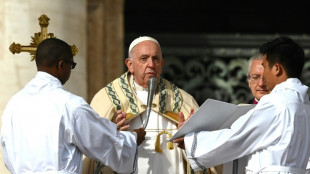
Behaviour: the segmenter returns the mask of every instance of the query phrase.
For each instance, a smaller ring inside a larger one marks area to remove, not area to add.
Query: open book
[[[238,105],[211,99],[207,99],[200,107],[199,110],[194,113],[172,137],[170,140],[171,141],[177,138],[184,136],[189,133],[197,131],[211,131],[225,128],[229,128],[233,122],[256,106],[254,104]]]

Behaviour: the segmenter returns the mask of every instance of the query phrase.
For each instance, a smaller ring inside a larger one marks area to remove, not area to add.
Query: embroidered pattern
[[[94,173],[97,174],[103,174],[102,169],[105,165],[98,161],[96,161],[95,164],[96,165]]]
[[[126,79],[127,79],[127,73],[123,74],[119,79],[120,79],[121,86],[123,91],[129,102],[129,106],[133,114],[138,114],[138,108],[134,98],[134,96],[130,90],[129,87],[129,85]]]
[[[159,111],[164,114],[166,109],[166,105],[167,91],[165,83],[163,81],[162,76],[159,81],[160,81],[159,84],[160,95],[159,102]]]
[[[120,101],[119,98],[118,98],[116,93],[114,89],[113,90],[112,82],[108,84],[105,89],[106,89],[106,93],[107,92],[110,99],[113,103],[118,111],[119,110],[121,109]]]
[[[197,136],[199,132],[194,132],[194,140],[192,141],[194,141],[192,145],[191,151],[191,155],[193,159],[200,168],[204,170],[207,170],[207,168],[200,164],[196,158],[194,158],[195,154],[194,156],[197,146]]]
[[[178,112],[176,113],[180,112],[181,106],[182,104],[181,95],[178,88],[175,84],[171,83],[173,92],[174,94],[174,100],[175,104],[174,102],[174,107],[172,111],[174,112]]]

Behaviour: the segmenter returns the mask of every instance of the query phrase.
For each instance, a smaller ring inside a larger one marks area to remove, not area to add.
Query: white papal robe
[[[169,136],[167,134],[163,134],[159,140],[161,145],[162,151],[163,152],[159,153],[154,150],[155,143],[158,135],[161,131],[165,130],[169,131],[172,135],[176,132],[177,128],[177,124],[171,121],[158,113],[151,111],[147,127],[145,129],[147,133],[146,135],[146,139],[138,148],[138,167],[135,173],[140,173],[151,174],[149,173],[158,174],[168,174],[172,173],[179,174],[184,174],[184,161],[181,149],[176,147],[173,149],[168,149]],[[143,126],[143,123],[146,122],[147,116],[145,111],[140,115],[130,122],[130,129],[136,129]],[[137,96],[146,106],[147,103],[148,91],[143,89],[136,84],[136,88]]]
[[[153,101],[151,114],[146,129],[146,139],[138,148],[138,165],[136,173],[147,174],[182,174],[187,172],[187,162],[184,155],[184,151],[175,146],[173,149],[168,149],[168,145],[169,135],[164,133],[159,137],[157,147],[163,149],[161,153],[155,148],[155,144],[157,137],[163,131],[168,131],[172,136],[177,129],[178,119],[179,119],[178,112],[183,112],[185,116],[189,115],[191,109],[197,110],[198,105],[191,95],[190,95],[172,83],[162,78],[158,82],[156,93]],[[126,122],[130,125],[130,129],[140,128],[145,120],[146,114],[145,110],[147,102],[147,90],[134,83],[131,73],[127,72],[117,79],[116,79],[98,92],[93,99],[90,105],[102,116],[113,120],[114,113],[118,110],[121,110],[126,113]],[[84,162],[85,169],[90,168],[84,173],[91,174],[94,169],[94,164],[85,157]],[[109,169],[104,169],[105,173]]]
[[[56,78],[44,72],[38,72],[34,79],[31,80],[21,91],[14,95],[7,105],[2,117],[1,144],[5,163],[7,167],[12,174],[29,174],[33,173],[66,174],[80,174],[82,171],[82,154],[94,159],[98,160],[119,172],[132,172],[134,168],[136,152],[136,136],[129,132],[118,132],[115,124],[108,120],[99,116],[82,98],[71,93],[63,89],[60,81]]]
[[[185,141],[186,153],[193,169],[199,169],[216,165],[236,159],[249,154],[248,163],[246,169],[246,174],[251,174],[267,168],[270,166],[283,166],[297,168],[302,170],[306,169],[307,163],[310,153],[310,109],[309,96],[307,95],[308,87],[301,84],[299,80],[295,78],[290,78],[275,87],[269,95],[263,96],[257,106],[241,117],[233,123],[230,129],[226,129],[211,131],[194,132],[185,136]],[[283,170],[271,171],[270,173],[278,173]]]

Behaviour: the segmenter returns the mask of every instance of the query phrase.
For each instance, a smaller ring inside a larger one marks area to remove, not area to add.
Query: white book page
[[[234,121],[235,121],[241,116],[245,114],[250,110],[256,106],[257,105],[252,104],[249,104],[245,105],[237,105],[237,108],[235,110],[225,122],[225,123],[220,126],[219,129],[230,128],[230,127]]]
[[[171,141],[174,139],[184,136],[190,132],[201,131],[210,131],[217,130],[223,128],[227,128],[237,119],[255,106],[256,105],[237,105],[216,100],[212,99],[208,99],[200,106],[199,110],[195,112],[173,136],[170,140]]]

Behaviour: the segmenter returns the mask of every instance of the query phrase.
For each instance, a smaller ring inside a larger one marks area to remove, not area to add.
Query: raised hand
[[[189,116],[185,121],[184,116],[185,115],[181,112],[179,112],[179,121],[178,128],[179,128],[191,117],[194,113],[194,109],[191,109],[191,112]]]
[[[117,112],[115,114],[113,122],[117,125],[117,130],[119,131],[123,131],[127,130],[130,126],[130,125],[125,123],[126,119],[126,113],[122,112],[121,110],[117,110]]]
[[[181,112],[179,112],[179,120],[178,129],[194,114],[194,109],[191,109],[191,112],[189,116],[185,121],[184,116],[185,115]],[[179,148],[184,149],[185,149],[184,139],[184,135],[183,137],[177,138],[174,140],[173,139],[173,143],[176,143]]]

